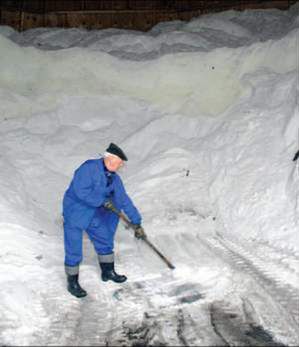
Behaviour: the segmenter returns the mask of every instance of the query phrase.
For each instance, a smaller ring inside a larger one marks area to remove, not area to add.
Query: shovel
[[[113,212],[119,216],[119,218],[123,220],[127,226],[135,230],[135,228],[134,224],[132,224],[122,212],[116,209],[112,203],[109,202],[104,205],[106,209],[107,209]],[[159,250],[150,242],[146,236],[145,235],[142,239],[159,257],[163,260],[170,269],[175,269],[175,267]]]

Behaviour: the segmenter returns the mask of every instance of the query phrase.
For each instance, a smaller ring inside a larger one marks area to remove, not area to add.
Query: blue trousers
[[[102,212],[99,209],[96,213],[86,231],[94,247],[97,254],[104,255],[113,253],[114,245],[114,238],[119,218],[110,212]],[[83,229],[72,225],[69,221],[64,221],[64,237],[65,259],[65,265],[70,266],[77,266],[82,261],[83,255],[82,249],[83,243]]]

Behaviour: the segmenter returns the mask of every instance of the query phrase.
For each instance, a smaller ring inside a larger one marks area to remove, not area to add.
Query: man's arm
[[[131,199],[128,195],[125,189],[120,177],[118,175],[118,184],[119,192],[120,204],[120,208],[123,210],[130,220],[132,224],[139,225],[141,225],[142,219],[140,214],[138,210],[133,203]]]

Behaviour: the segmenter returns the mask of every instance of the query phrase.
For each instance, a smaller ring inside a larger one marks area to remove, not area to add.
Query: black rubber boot
[[[110,262],[112,263],[100,263],[100,268],[101,266],[102,273],[101,277],[103,281],[106,281],[111,280],[117,283],[122,283],[126,281],[127,279],[128,278],[124,275],[120,275],[115,272],[114,267],[114,262]]]
[[[87,293],[83,288],[82,289],[78,281],[78,274],[76,275],[71,275],[67,274],[67,280],[68,284],[67,288],[70,293],[74,296],[80,298],[84,297],[88,294]]]

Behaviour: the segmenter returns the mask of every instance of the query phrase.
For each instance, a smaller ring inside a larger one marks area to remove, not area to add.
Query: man
[[[141,225],[141,217],[139,212],[126,192],[120,177],[116,172],[128,160],[124,152],[115,144],[111,143],[104,154],[103,158],[98,159],[88,160],[81,165],[75,172],[69,187],[64,195],[63,204],[64,230],[65,262],[65,270],[67,277],[67,288],[70,293],[77,297],[83,297],[87,295],[86,291],[81,287],[78,281],[79,275],[79,265],[82,260],[82,241],[83,231],[85,230],[93,244],[98,256],[99,264],[102,272],[101,277],[103,281],[111,280],[118,283],[126,282],[127,276],[116,274],[114,266],[114,236],[120,218],[108,208],[111,204],[119,210],[123,210],[135,227],[135,238],[141,238],[145,237],[145,233]]]

